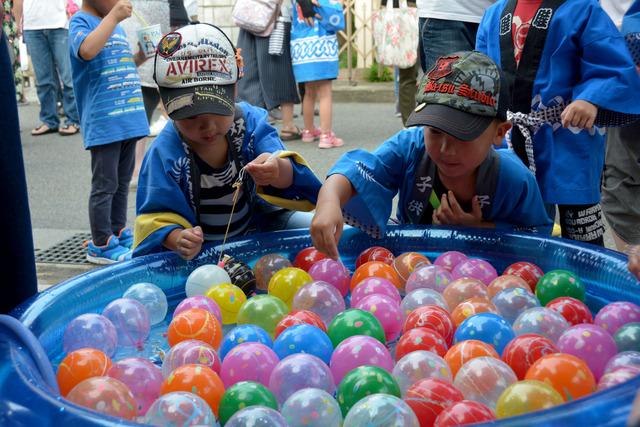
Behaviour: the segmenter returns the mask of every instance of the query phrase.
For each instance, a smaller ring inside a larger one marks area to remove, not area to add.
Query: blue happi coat
[[[338,174],[344,175],[352,184],[357,194],[344,207],[345,222],[358,227],[375,237],[383,235],[392,212],[393,197],[399,195],[396,220],[402,224],[431,223],[431,215],[424,215],[438,168],[426,155],[423,126],[401,131],[386,141],[372,153],[362,150],[354,150],[343,155],[327,175]],[[479,168],[476,186],[476,192],[482,207],[483,220],[496,223],[496,227],[511,230],[525,230],[549,234],[553,223],[548,217],[535,178],[511,151],[491,149],[487,158]]]
[[[592,204],[600,201],[600,181],[604,160],[604,129],[583,130],[561,128],[559,112],[572,101],[585,100],[599,107],[599,117],[607,116],[607,126],[621,125],[623,116],[640,114],[640,104],[637,97],[640,92],[640,81],[622,36],[596,0],[544,0],[532,23],[519,67],[514,66],[512,35],[513,8],[517,0],[500,0],[487,10],[480,25],[477,40],[477,50],[485,53],[502,66],[508,80],[513,84],[515,79],[512,109],[517,112],[546,111],[557,113],[542,117],[544,122],[535,132],[532,145],[537,179],[545,202],[559,204]],[[537,47],[535,39],[542,40]],[[520,152],[520,159],[527,160]],[[546,39],[537,37],[543,34]]]
[[[194,181],[200,178],[192,176],[193,153],[188,144],[183,141],[173,124],[169,122],[153,143],[145,156],[139,177],[136,204],[136,219],[134,233],[134,256],[163,251],[163,243],[169,233],[176,228],[191,228],[197,225],[197,209],[199,202],[194,195]],[[244,179],[244,192],[249,195],[251,212],[254,216],[253,221],[258,221],[259,213],[275,206],[298,211],[313,211],[321,184],[303,158],[295,152],[285,150],[275,128],[268,124],[266,111],[243,102],[236,105],[236,117],[226,137],[240,166],[247,164],[264,152],[272,153],[281,158],[289,158],[292,162],[294,175],[292,185],[286,189],[278,189],[271,187],[256,187],[247,173]]]

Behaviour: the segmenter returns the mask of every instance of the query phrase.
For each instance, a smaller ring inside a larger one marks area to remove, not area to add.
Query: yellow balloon
[[[268,293],[280,299],[287,304],[288,308],[291,309],[294,296],[301,287],[313,280],[311,276],[303,270],[295,267],[290,267],[277,271],[271,278],[268,285]]]
[[[247,300],[247,298],[243,291],[238,287],[230,283],[224,283],[215,285],[208,289],[205,295],[215,301],[220,308],[222,316],[222,324],[232,324],[236,323],[237,315],[241,307]]]
[[[561,394],[548,384],[534,380],[523,380],[515,383],[506,388],[498,400],[496,408],[496,416],[499,418],[505,418],[545,409],[562,404],[564,400]]]

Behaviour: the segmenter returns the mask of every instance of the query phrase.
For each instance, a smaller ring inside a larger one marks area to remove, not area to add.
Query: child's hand
[[[628,269],[634,276],[640,280],[640,246],[632,245],[628,245],[624,252],[628,254]]]
[[[176,242],[177,252],[184,260],[192,260],[201,250],[204,239],[202,230],[200,226],[193,227],[195,228],[181,230]]]
[[[448,193],[443,194],[441,200],[441,205],[433,212],[432,221],[434,225],[449,225],[480,226],[483,221],[481,207],[477,197],[474,197],[472,201],[472,213],[467,213],[461,208],[452,191],[448,191]]]
[[[130,0],[119,0],[116,4],[111,10],[108,15],[111,15],[118,22],[120,22],[127,18],[131,16],[132,12],[132,5]]]
[[[148,60],[148,59],[140,43],[138,41],[138,50],[134,56],[134,61],[137,67],[138,66],[139,66]]]
[[[564,128],[573,127],[584,129],[591,129],[594,125],[598,110],[596,106],[586,101],[578,100],[573,102],[565,108],[561,115],[562,124]]]
[[[310,226],[310,232],[313,244],[319,251],[327,255],[332,259],[337,260],[339,256],[337,245],[340,239],[343,229],[344,222],[340,205],[339,200],[334,201],[327,201],[317,204],[315,213]]]
[[[269,186],[276,182],[280,176],[280,171],[278,158],[272,157],[271,153],[262,153],[251,162],[246,165],[245,169],[251,176],[256,184],[260,186]]]
[[[320,7],[320,6],[317,0],[296,0],[304,20],[307,25],[313,27],[314,23],[314,18],[321,20],[322,18],[319,14],[314,11],[314,6]]]

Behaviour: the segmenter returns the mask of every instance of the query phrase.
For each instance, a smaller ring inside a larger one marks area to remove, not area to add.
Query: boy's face
[[[198,146],[204,146],[213,144],[221,137],[225,136],[229,130],[233,122],[234,116],[224,116],[212,114],[203,114],[189,118],[178,120],[174,122],[180,132],[190,144]]]
[[[102,16],[106,16],[111,10],[118,2],[118,0],[84,0],[95,9]]]
[[[426,149],[430,157],[436,164],[441,175],[450,178],[462,178],[474,173],[486,157],[492,145],[500,146],[506,133],[511,127],[511,123],[494,120],[484,132],[477,139],[470,141],[459,140],[450,135],[431,127],[425,127],[424,136]]]

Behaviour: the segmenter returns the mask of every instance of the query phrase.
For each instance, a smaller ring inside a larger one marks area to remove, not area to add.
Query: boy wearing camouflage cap
[[[337,246],[345,222],[358,227],[374,237],[384,234],[391,213],[393,199],[398,193],[397,222],[403,224],[435,224],[501,228],[511,230],[529,230],[548,234],[552,226],[533,175],[511,151],[494,149],[500,146],[511,125],[506,119],[509,97],[502,82],[500,69],[488,56],[477,52],[459,52],[439,59],[433,69],[423,77],[416,97],[418,105],[406,123],[411,127],[394,135],[372,153],[362,150],[354,150],[344,155],[330,171],[320,192],[311,226],[311,237],[316,248],[333,257],[338,257]]]

